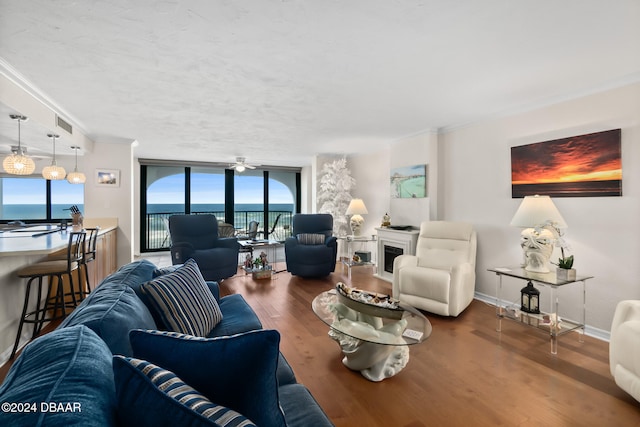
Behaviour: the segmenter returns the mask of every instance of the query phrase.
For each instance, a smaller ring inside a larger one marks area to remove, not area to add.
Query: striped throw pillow
[[[204,337],[222,320],[222,314],[218,304],[203,278],[198,266],[194,259],[190,259],[175,271],[161,276],[140,286],[141,290],[148,298],[150,304],[167,329],[185,334]]]
[[[113,359],[113,365],[119,416],[125,425],[148,426],[165,425],[169,422],[174,425],[194,425],[230,427],[246,427],[255,426],[252,422],[242,415],[224,406],[213,403],[197,391],[185,383],[173,373],[144,360],[116,355]]]
[[[305,245],[320,245],[325,244],[326,238],[325,234],[315,233],[303,233],[297,235],[298,243]]]

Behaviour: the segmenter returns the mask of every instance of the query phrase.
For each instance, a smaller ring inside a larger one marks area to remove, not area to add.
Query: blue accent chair
[[[333,235],[333,217],[329,214],[295,214],[293,218],[293,235],[285,240],[285,253],[287,269],[291,274],[303,277],[326,277],[335,270],[337,254],[337,239]],[[323,242],[302,242],[297,238],[302,234],[321,234],[325,236]]]
[[[236,274],[238,266],[238,256],[240,246],[236,238],[218,238],[218,222],[215,216],[210,214],[200,215],[173,215],[169,217],[169,230],[172,243],[171,251],[172,264],[182,264],[192,257],[196,261],[205,280],[210,281],[218,281],[231,277]]]

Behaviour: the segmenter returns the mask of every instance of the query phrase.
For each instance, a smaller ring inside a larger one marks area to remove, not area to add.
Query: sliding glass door
[[[248,170],[242,173],[236,173],[219,166],[198,165],[190,166],[142,164],[141,169],[141,252],[167,250],[171,244],[168,228],[168,217],[174,214],[214,214],[219,221],[229,223],[237,230],[246,229],[250,221],[259,222],[260,238],[269,238],[283,240],[290,234],[292,215],[299,210],[299,170]]]

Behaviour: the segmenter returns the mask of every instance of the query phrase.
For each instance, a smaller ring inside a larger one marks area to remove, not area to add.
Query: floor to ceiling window
[[[0,221],[9,221],[20,220],[28,222],[70,220],[69,207],[76,205],[84,213],[84,184],[71,184],[64,180],[49,181],[41,177],[35,176],[28,177],[0,177]]]
[[[225,172],[223,168],[214,168],[194,167],[190,169],[190,191],[191,213],[213,213],[217,219],[226,222],[225,217]]]
[[[249,222],[254,221],[258,222],[260,231],[264,229],[264,181],[263,172],[259,170],[247,170],[242,173],[236,173],[234,179],[234,225],[240,229],[248,229]]]
[[[293,214],[299,211],[299,169],[281,170],[248,170],[242,173],[234,172],[215,164],[179,165],[153,164],[152,160],[147,164],[141,161],[141,252],[167,250],[171,244],[168,227],[168,218],[174,214],[214,214],[219,221],[228,223],[238,230],[246,229],[250,221],[257,221],[262,234],[258,237],[284,240],[289,234]]]

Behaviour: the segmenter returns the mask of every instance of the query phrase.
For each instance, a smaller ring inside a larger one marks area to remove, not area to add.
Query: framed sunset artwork
[[[606,131],[535,143],[511,148],[512,184],[512,198],[522,198],[526,196],[539,194],[554,197],[587,197],[622,196],[622,188],[621,128]]]

